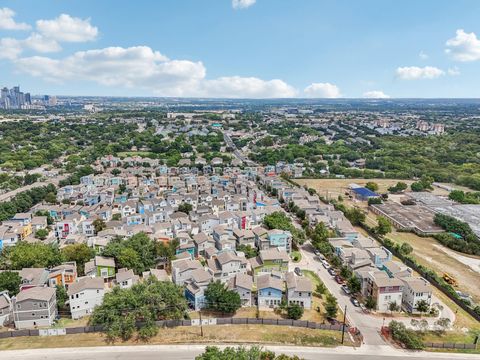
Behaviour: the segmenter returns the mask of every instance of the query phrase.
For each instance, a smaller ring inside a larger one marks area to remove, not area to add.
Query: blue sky
[[[20,85],[24,89],[36,94],[93,95],[229,97],[419,97],[480,97],[480,1],[431,1],[343,0],[331,1],[309,0],[237,0],[237,7],[229,0],[138,0],[134,1],[102,0],[2,0],[0,8],[0,86]]]

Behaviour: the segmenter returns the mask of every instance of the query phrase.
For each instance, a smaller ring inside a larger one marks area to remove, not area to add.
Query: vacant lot
[[[170,329],[160,329],[158,335],[149,340],[148,344],[210,343],[237,343],[241,344],[250,343],[275,344],[283,344],[303,346],[324,346],[331,347],[339,345],[341,340],[341,332],[307,329],[284,326],[254,325],[224,325],[220,326],[203,326],[204,337],[200,337],[200,327],[181,327]],[[113,344],[107,343],[105,336],[101,333],[84,334],[60,336],[54,337],[20,337],[0,340],[0,350],[71,347],[73,343],[75,347],[85,347],[111,345],[139,345],[146,344],[135,337],[125,342],[119,341]],[[347,346],[349,341],[346,336]]]
[[[318,193],[320,195],[330,199],[337,198],[339,194],[345,197],[345,193],[348,189],[349,185],[354,183],[364,187],[369,182],[374,182],[378,184],[379,188],[378,193],[386,193],[388,188],[395,185],[400,181],[405,183],[410,186],[415,181],[409,180],[383,179],[294,179],[295,182],[302,186],[307,185],[307,186],[315,189]],[[432,193],[439,195],[448,195],[447,191],[436,187]]]
[[[445,272],[456,278],[458,285],[458,290],[468,293],[478,302],[480,301],[480,286],[478,286],[480,279],[480,274],[472,269],[468,266],[449,255],[452,251],[448,249],[442,250],[446,248],[441,245],[434,239],[430,237],[423,238],[411,233],[397,232],[395,231],[386,236],[393,241],[400,244],[404,242],[409,243],[414,249],[412,254],[420,264],[424,265],[432,269],[440,276]]]

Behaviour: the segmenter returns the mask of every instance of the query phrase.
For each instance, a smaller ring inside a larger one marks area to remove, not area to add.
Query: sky
[[[138,0],[0,0],[0,87],[17,85],[33,94],[80,95],[254,98],[474,98],[480,98],[480,0],[401,0]]]

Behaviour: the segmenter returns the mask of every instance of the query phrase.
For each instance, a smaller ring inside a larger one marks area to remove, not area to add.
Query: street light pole
[[[344,314],[342,330],[342,338],[341,343],[344,344],[344,338],[346,322],[347,305],[345,305]]]
[[[201,312],[202,308],[200,305],[199,312],[200,327],[201,331],[201,337],[203,337],[203,325]]]

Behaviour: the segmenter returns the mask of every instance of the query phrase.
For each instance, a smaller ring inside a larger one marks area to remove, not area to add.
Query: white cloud
[[[256,2],[256,0],[232,0],[232,7],[235,9],[242,9],[247,8],[255,4]]]
[[[374,91],[368,91],[363,94],[364,99],[365,98],[376,99],[386,99],[391,97],[382,91],[376,90],[372,90]]]
[[[12,10],[8,8],[0,8],[0,29],[7,30],[28,30],[32,27],[31,26],[25,23],[18,23],[14,21],[15,12]]]
[[[447,48],[445,51],[452,56],[454,60],[464,62],[475,61],[480,60],[480,41],[477,37],[475,33],[467,33],[462,29],[457,29],[455,38],[449,39],[446,43]]]
[[[264,80],[252,77],[245,78],[236,76],[213,79],[206,79],[206,70],[202,62],[194,62],[187,60],[172,60],[146,46],[138,46],[129,48],[115,47],[77,52],[72,55],[62,59],[56,59],[40,56],[27,57],[16,60],[15,64],[19,70],[33,76],[60,83],[71,81],[90,81],[101,85],[141,89],[159,96],[216,97],[245,98],[292,97],[296,95],[295,89],[281,80]]]
[[[4,38],[0,39],[0,59],[6,59],[13,60],[17,58],[21,53],[23,50],[19,40],[11,38]]]
[[[449,68],[447,71],[448,75],[453,76],[455,76],[460,75],[460,71],[458,67],[454,66],[453,68]]]
[[[204,81],[201,85],[199,94],[206,94],[203,96],[235,98],[241,97],[246,98],[287,98],[296,96],[296,90],[282,80],[276,79],[267,81],[253,77],[245,77],[234,76],[230,77],[221,77],[217,79]]]
[[[336,85],[329,83],[312,83],[304,89],[304,92],[307,97],[318,98],[336,98],[341,97],[340,89]]]
[[[67,14],[62,14],[55,19],[49,20],[37,20],[36,25],[38,32],[47,38],[62,42],[82,42],[95,40],[98,34],[98,28],[90,24],[90,19],[83,19],[72,17]]]
[[[437,78],[445,74],[445,72],[438,68],[430,66],[421,67],[413,66],[408,67],[400,67],[396,69],[396,74],[398,78],[405,80],[431,79]]]
[[[429,58],[429,55],[424,52],[425,51],[420,51],[419,55],[420,59],[425,60]]]

